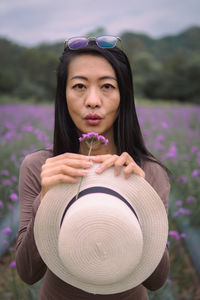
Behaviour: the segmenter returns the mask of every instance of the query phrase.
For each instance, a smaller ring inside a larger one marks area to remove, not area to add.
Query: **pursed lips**
[[[88,120],[100,120],[103,118],[101,117],[97,114],[89,114],[87,115],[86,115],[85,119]]]
[[[102,117],[97,114],[88,114],[88,116],[87,114],[85,118],[84,118],[88,125],[95,126],[99,124],[101,122],[102,118]]]

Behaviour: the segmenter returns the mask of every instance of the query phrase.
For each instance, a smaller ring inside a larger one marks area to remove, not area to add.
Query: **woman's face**
[[[69,113],[74,123],[78,130],[79,134],[86,133],[93,131],[103,135],[110,140],[113,141],[113,124],[117,117],[120,100],[120,94],[116,75],[114,70],[108,61],[102,57],[88,54],[83,54],[76,57],[69,63],[66,92],[66,96]]]

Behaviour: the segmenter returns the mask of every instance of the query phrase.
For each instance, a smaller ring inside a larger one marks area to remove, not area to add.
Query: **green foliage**
[[[121,37],[123,45],[130,60],[134,77],[134,84],[136,96],[141,96],[152,99],[159,99],[177,100],[181,102],[185,102],[200,103],[200,54],[200,27],[193,27],[176,36],[170,36],[155,40],[143,34],[136,34],[129,32],[123,33]]]
[[[56,78],[56,71],[58,60],[58,58],[55,54],[51,49],[33,48],[29,48],[21,47],[14,45],[10,42],[5,39],[0,39],[0,61],[1,65],[0,76],[0,96],[4,96],[9,95],[23,99],[34,97],[38,102],[44,100],[44,99],[53,100],[55,96]]]
[[[149,96],[147,97],[151,98],[151,93],[153,89],[154,92],[157,87],[156,81],[156,77],[157,78],[161,68],[161,66],[159,62],[155,60],[155,59],[150,53],[146,52],[142,52],[137,55],[133,61],[132,68],[133,66],[133,74],[135,74],[134,79],[135,94],[143,97]],[[148,91],[149,85],[151,85],[150,91]],[[152,82],[155,81],[154,83]]]
[[[138,34],[131,32],[123,32],[121,36],[123,48],[129,57],[134,77],[134,85],[136,96],[140,96],[152,99],[160,99],[177,100],[181,102],[185,102],[200,103],[200,35],[200,27],[192,27],[175,36],[168,36],[158,39],[154,39],[144,34]],[[1,66],[0,73],[0,96],[8,96],[17,97],[22,99],[35,98],[37,102],[43,102],[45,99],[51,101],[55,98],[56,80],[56,71],[59,59],[63,51],[63,42],[58,43],[43,43],[31,48],[19,46],[4,38],[0,38],[0,62]],[[105,28],[101,27],[87,33],[86,36],[97,36],[106,34]]]

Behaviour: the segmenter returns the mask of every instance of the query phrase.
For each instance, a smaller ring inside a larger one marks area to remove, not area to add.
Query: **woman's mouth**
[[[100,123],[102,119],[99,115],[95,114],[89,114],[87,115],[86,115],[85,119],[87,124],[90,125],[94,126],[99,124]]]

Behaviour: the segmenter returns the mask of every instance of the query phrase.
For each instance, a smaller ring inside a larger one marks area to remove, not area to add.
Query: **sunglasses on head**
[[[115,47],[117,43],[117,41],[120,41],[121,43],[121,39],[118,37],[106,35],[103,36],[97,37],[74,37],[64,41],[64,50],[67,46],[72,50],[76,50],[80,48],[86,47],[88,44],[89,40],[94,40],[98,46],[98,47],[103,48],[107,48],[107,49]]]

